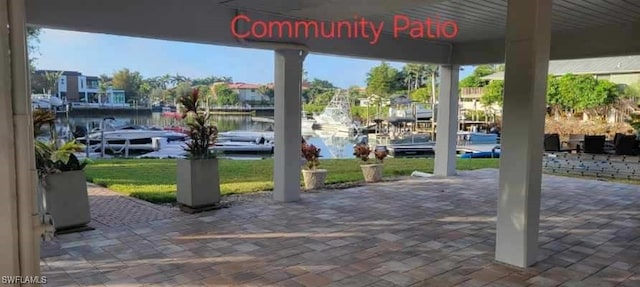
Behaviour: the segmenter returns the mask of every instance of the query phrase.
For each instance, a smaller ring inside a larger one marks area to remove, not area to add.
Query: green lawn
[[[112,190],[148,201],[156,203],[169,203],[175,201],[176,181],[176,160],[170,159],[163,160],[157,159],[124,159],[120,160],[98,160],[87,166],[85,170],[89,181],[107,187]],[[219,170],[222,194],[230,194],[272,190],[273,186],[272,178],[273,160],[234,160],[220,159]],[[320,168],[328,170],[326,184],[354,182],[362,181],[363,177],[360,167],[360,162],[355,159],[329,159],[321,161]],[[432,172],[433,168],[433,159],[395,159],[391,158],[385,160],[384,176],[403,176],[410,175],[413,171]],[[486,168],[497,168],[499,164],[499,159],[458,159],[457,168],[461,170],[468,170]]]

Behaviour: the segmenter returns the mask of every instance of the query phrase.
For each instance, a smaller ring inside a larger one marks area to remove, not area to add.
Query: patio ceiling
[[[28,23],[38,26],[61,29],[222,45],[267,48],[271,47],[237,40],[231,33],[231,20],[239,13],[247,15],[253,20],[294,20],[298,19],[324,21],[353,20],[356,15],[378,23],[384,21],[383,34],[375,45],[370,45],[369,40],[327,39],[292,39],[264,38],[259,41],[295,43],[307,46],[311,52],[338,55],[415,62],[470,64],[503,62],[504,56],[504,42],[507,5],[505,0],[269,0],[217,0],[123,0],[101,1],[67,0],[27,0]],[[555,0],[553,8],[553,24],[552,59],[561,59],[640,54],[640,1],[622,0]],[[423,20],[430,18],[456,21],[459,33],[454,39],[433,41],[425,39],[411,39],[405,30],[402,38],[393,38],[393,16],[401,14],[415,20]]]
[[[356,15],[362,15],[377,22],[393,23],[394,15],[405,15],[412,19],[420,20],[438,17],[443,20],[452,20],[459,24],[459,34],[452,42],[460,43],[487,39],[504,37],[507,9],[506,0],[411,0],[391,1],[385,0],[363,1],[332,0],[326,1],[307,0],[299,1],[274,0],[268,1],[242,0],[227,0],[222,3],[228,7],[250,11],[256,11],[267,14],[304,19],[333,20],[350,20]],[[607,1],[599,0],[554,0],[553,30],[557,32],[592,28],[603,25],[618,24],[622,25],[640,19],[640,0],[635,5],[632,1],[616,0]],[[392,25],[385,25],[386,33],[392,34]]]

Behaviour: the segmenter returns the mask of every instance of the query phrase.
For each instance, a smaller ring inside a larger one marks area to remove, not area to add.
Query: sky
[[[125,68],[139,72],[146,78],[168,74],[173,75],[178,74],[192,78],[211,76],[231,76],[234,82],[240,82],[260,84],[274,82],[274,56],[272,51],[158,40],[59,30],[44,29],[41,34],[36,63],[37,69],[77,71],[90,76],[109,75],[118,70]],[[317,78],[329,81],[340,88],[347,88],[354,85],[365,86],[366,73],[373,67],[379,65],[381,61],[377,61],[343,57],[309,54],[304,63],[304,68],[307,72],[309,79]],[[459,76],[463,78],[471,73],[474,68],[466,66]],[[401,68],[405,63],[389,62],[394,67]]]

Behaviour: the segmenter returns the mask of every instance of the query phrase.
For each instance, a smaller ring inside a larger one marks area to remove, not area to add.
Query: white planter
[[[365,181],[366,182],[370,183],[374,182],[378,182],[382,180],[383,170],[383,164],[363,164],[365,165],[361,165],[361,167]]]
[[[220,201],[221,197],[220,190],[218,168],[218,159],[201,159],[197,160],[181,159],[177,159],[177,191],[176,198],[178,203],[187,207],[195,209],[217,205]]]
[[[45,181],[45,195],[46,209],[53,219],[55,229],[58,230],[81,227],[87,224],[91,221],[86,177],[84,171],[71,171],[53,174],[46,176]]]
[[[324,187],[324,183],[326,178],[327,172],[327,170],[323,169],[309,170],[303,169],[305,170],[302,170],[305,187],[305,189],[309,190],[316,189]]]

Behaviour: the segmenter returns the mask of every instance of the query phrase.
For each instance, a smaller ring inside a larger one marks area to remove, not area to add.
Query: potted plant
[[[365,181],[369,183],[382,181],[383,169],[383,163],[384,159],[388,155],[387,151],[383,149],[377,150],[374,153],[376,163],[370,163],[371,158],[370,157],[372,151],[367,144],[362,143],[354,146],[354,156],[362,160],[363,163],[360,165],[362,170]]]
[[[209,147],[216,142],[218,131],[216,126],[211,124],[210,114],[207,112],[204,113],[197,111],[202,102],[198,89],[194,89],[190,94],[184,95],[179,98],[180,112],[188,127],[188,134],[190,141],[186,144],[184,149],[187,154],[186,158],[177,160],[177,201],[183,211],[191,213],[209,210],[218,207],[221,198],[219,182],[218,165],[218,161],[215,153]]]
[[[306,169],[302,170],[305,187],[305,189],[309,190],[316,189],[323,187],[326,178],[327,170],[325,169],[318,169],[320,153],[320,149],[313,145],[304,143],[302,145],[302,154],[306,162]]]
[[[49,111],[39,110],[33,112],[33,124],[36,138],[44,126],[48,124],[51,139],[47,141],[36,139],[35,143],[35,150],[36,168],[38,176],[38,187],[44,189],[44,199],[46,212],[52,217],[54,228],[58,231],[85,227],[91,220],[86,177],[83,170],[88,161],[81,161],[73,154],[83,150],[84,146],[73,141],[60,143],[55,136],[55,114]]]

